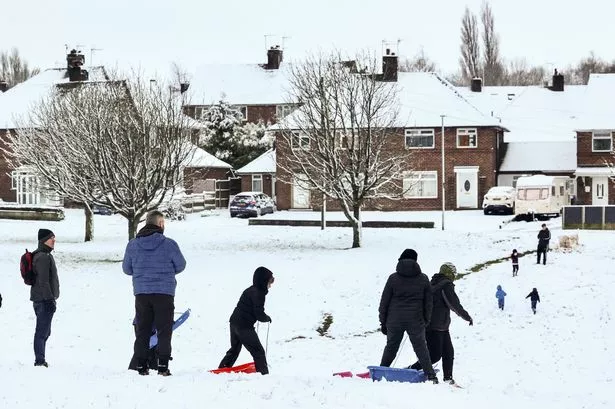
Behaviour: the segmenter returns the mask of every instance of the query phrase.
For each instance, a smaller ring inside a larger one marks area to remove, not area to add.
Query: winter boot
[[[456,385],[455,381],[451,378],[446,378],[442,380],[444,381],[443,382],[450,385]]]
[[[35,362],[34,364],[35,368],[37,366],[48,367],[48,363],[46,361],[43,361],[39,362]]]
[[[139,374],[145,376],[145,375],[149,375],[149,370],[148,366],[147,361],[146,359],[139,359],[137,366],[137,370]]]
[[[158,363],[158,375],[167,376],[171,376],[171,372],[170,372],[168,367],[169,359],[167,358],[160,358],[159,356]]]
[[[437,377],[435,374],[433,375],[428,376],[428,381],[433,383],[434,384],[438,384],[439,382]]]

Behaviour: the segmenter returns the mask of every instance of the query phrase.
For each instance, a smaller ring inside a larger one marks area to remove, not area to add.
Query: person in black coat
[[[442,359],[443,371],[443,379],[445,383],[455,384],[453,377],[453,372],[454,350],[451,339],[449,329],[451,320],[450,315],[451,310],[470,324],[473,325],[473,320],[467,311],[463,308],[455,291],[453,282],[456,275],[456,267],[451,263],[447,262],[441,266],[439,272],[432,277],[431,282],[431,287],[433,294],[433,308],[432,317],[426,332],[426,338],[431,359],[431,363],[435,363]],[[419,370],[423,367],[422,363],[419,361],[408,368]]]
[[[399,257],[395,273],[389,277],[382,293],[379,310],[379,316],[382,333],[387,336],[387,343],[384,349],[380,366],[389,367],[395,359],[405,332],[407,333],[416,355],[423,366],[425,373],[430,381],[437,383],[438,381],[431,363],[425,337],[425,329],[432,317],[432,295],[428,277],[422,272],[417,261],[417,252],[411,249],[406,249]]]
[[[240,353],[242,346],[245,346],[252,356],[254,360],[256,371],[264,375],[269,373],[267,364],[265,351],[254,328],[255,321],[271,323],[272,319],[264,312],[265,297],[274,281],[273,273],[265,267],[258,267],[255,271],[253,277],[253,285],[246,289],[242,294],[237,305],[230,318],[230,336],[231,346],[220,363],[218,368],[229,368],[233,366]]]
[[[551,238],[550,232],[546,225],[543,222],[542,227],[537,236],[538,240],[537,253],[537,264],[540,264],[541,254],[543,255],[543,265],[546,265],[548,246],[549,248],[549,242]]]
[[[530,298],[531,302],[531,307],[534,314],[536,314],[536,310],[537,302],[540,302],[540,298],[538,292],[536,288],[533,288],[532,292],[531,292],[524,298]]]
[[[512,276],[515,277],[517,276],[519,268],[519,257],[518,253],[516,249],[513,249],[513,250],[510,257],[512,262],[512,268],[513,268],[512,272],[513,272]]]

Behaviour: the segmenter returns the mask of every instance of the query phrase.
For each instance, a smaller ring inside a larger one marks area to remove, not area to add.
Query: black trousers
[[[266,353],[253,326],[245,328],[230,324],[230,340],[231,346],[220,363],[218,368],[229,368],[234,365],[240,353],[242,346],[245,346],[254,359],[256,371],[264,375],[269,374],[266,358]]]
[[[52,319],[56,310],[56,304],[55,300],[46,300],[44,301],[32,302],[36,317],[36,325],[33,345],[35,354],[35,363],[45,363],[45,357],[46,343],[51,333],[51,329]]]
[[[387,327],[387,343],[384,349],[380,365],[384,367],[390,367],[397,354],[402,340],[405,333],[408,333],[412,345],[415,353],[424,370],[425,374],[430,378],[435,377],[435,372],[432,366],[424,330],[419,330],[412,328],[391,328]]]
[[[513,277],[517,276],[517,275],[519,268],[518,264],[513,264]]]
[[[454,350],[449,331],[426,331],[426,338],[431,359],[431,363],[435,363],[442,359],[443,375],[443,379],[446,380],[452,379],[453,373]],[[423,368],[420,362],[417,362],[410,367],[419,370]]]
[[[135,296],[135,305],[137,325],[136,332],[136,339],[134,345],[134,354],[138,362],[138,366],[146,366],[150,352],[149,341],[152,334],[152,327],[155,326],[157,332],[158,342],[157,348],[159,359],[159,367],[165,369],[171,356],[171,347],[172,329],[174,314],[174,296],[163,294],[140,294]]]
[[[547,248],[539,247],[537,249],[537,264],[540,264],[541,254],[543,255],[543,264],[546,264],[547,258]]]

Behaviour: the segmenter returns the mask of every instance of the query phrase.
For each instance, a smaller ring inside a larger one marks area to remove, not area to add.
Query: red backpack
[[[33,270],[33,260],[34,256],[38,251],[30,252],[26,249],[24,254],[21,256],[20,267],[21,275],[26,285],[33,285],[35,281],[36,275]]]

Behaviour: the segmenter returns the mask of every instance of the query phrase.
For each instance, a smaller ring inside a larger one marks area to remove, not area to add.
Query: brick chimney
[[[263,68],[271,70],[275,70],[279,69],[280,65],[283,60],[283,52],[279,45],[270,48],[267,52],[267,65]]]
[[[385,54],[382,59],[382,70],[383,72],[382,77],[382,81],[389,81],[393,82],[397,81],[398,77],[398,57],[387,48]]]
[[[552,86],[548,88],[553,91],[559,92],[563,92],[564,90],[564,76],[555,69],[554,74],[552,78]]]
[[[67,69],[70,82],[81,81],[87,81],[89,76],[87,71],[82,69],[85,61],[85,57],[81,53],[74,49],[66,56],[67,62]]]
[[[471,80],[471,91],[474,92],[482,92],[482,78],[478,77],[476,77]]]
[[[7,82],[3,80],[0,80],[0,92],[2,92],[3,93],[7,91],[9,87]]]

